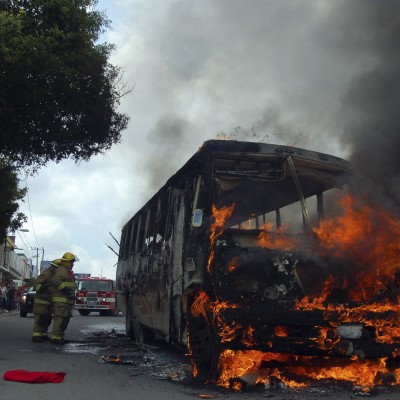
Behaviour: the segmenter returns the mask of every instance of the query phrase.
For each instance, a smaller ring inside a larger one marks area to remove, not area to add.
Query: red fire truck
[[[90,314],[90,312],[99,312],[100,315],[105,316],[116,316],[120,313],[116,301],[116,282],[110,279],[102,277],[88,277],[78,280],[78,287],[76,293],[75,308],[81,315],[86,316]]]

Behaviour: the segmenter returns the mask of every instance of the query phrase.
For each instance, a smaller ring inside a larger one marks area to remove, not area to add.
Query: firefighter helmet
[[[61,261],[64,261],[75,262],[79,260],[77,256],[70,252],[66,252],[61,258]]]
[[[53,260],[50,264],[52,266],[56,268],[59,267],[61,260],[62,259],[57,259]]]

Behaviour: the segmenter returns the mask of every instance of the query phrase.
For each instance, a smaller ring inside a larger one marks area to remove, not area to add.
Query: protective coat
[[[52,300],[54,308],[54,317],[53,328],[50,340],[54,342],[64,340],[64,333],[69,323],[72,309],[74,303],[76,286],[73,272],[61,262],[52,279]]]
[[[59,265],[59,260],[54,260],[47,269],[45,269],[43,273],[38,276],[34,283],[33,287],[36,292],[34,299],[34,305],[33,309],[34,317],[34,323],[32,337],[34,341],[40,341],[45,338],[47,338],[47,331],[52,319],[53,308],[52,305],[52,279],[56,270]]]

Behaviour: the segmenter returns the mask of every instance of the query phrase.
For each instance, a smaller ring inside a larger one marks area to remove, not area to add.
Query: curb
[[[17,316],[19,315],[19,311],[13,311],[9,312],[4,312],[0,313],[0,319],[8,317]]]

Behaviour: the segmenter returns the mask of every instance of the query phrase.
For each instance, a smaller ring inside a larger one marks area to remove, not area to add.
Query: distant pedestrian
[[[8,312],[14,311],[15,307],[15,304],[14,299],[16,290],[14,281],[10,280],[8,285],[7,286],[7,301],[6,308]]]
[[[72,270],[75,261],[79,259],[73,254],[67,251],[59,261],[59,265],[56,270],[52,279],[52,299],[54,310],[54,319],[52,332],[50,338],[50,342],[56,344],[64,344],[68,342],[64,337],[65,331],[67,329],[71,316],[72,309],[74,304],[76,287],[75,280]]]
[[[33,287],[35,291],[33,312],[34,316],[34,324],[32,334],[32,341],[39,342],[49,339],[47,333],[52,320],[53,309],[52,298],[52,292],[51,287],[52,283],[52,279],[56,270],[60,264],[60,260],[58,259],[51,262],[49,267],[44,270],[36,279],[34,282]]]
[[[0,313],[4,313],[6,308],[7,294],[7,290],[5,285],[3,281],[1,279],[0,284]]]

